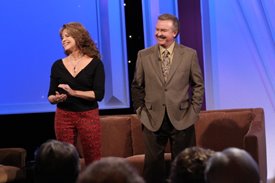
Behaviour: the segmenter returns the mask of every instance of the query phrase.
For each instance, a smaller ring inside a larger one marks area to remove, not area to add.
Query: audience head
[[[187,148],[180,153],[175,159],[172,164],[170,176],[170,179],[169,177],[171,183],[180,183],[184,182],[193,183],[204,183],[204,171],[206,166],[206,162],[209,158],[215,154],[215,152],[209,149],[206,149],[198,147],[189,147],[191,148]]]
[[[60,182],[69,183],[75,183],[79,173],[80,169],[79,155],[75,147],[71,144],[54,140],[49,140],[41,145],[39,149],[36,151],[35,158],[35,162],[36,162],[34,170],[35,183],[62,183]]]
[[[205,178],[207,183],[258,183],[260,182],[258,166],[254,159],[245,151],[237,148],[228,148],[223,151],[215,154],[214,156],[209,159],[205,172]]]
[[[105,157],[90,164],[79,176],[77,183],[144,183],[143,179],[132,166],[128,163],[126,159],[117,157]]]

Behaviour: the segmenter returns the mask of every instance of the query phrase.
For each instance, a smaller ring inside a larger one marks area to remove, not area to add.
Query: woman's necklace
[[[85,55],[81,54],[78,58],[73,58],[75,57],[71,56],[70,62],[73,68],[73,71],[75,75],[77,72],[77,66],[79,65],[81,58]]]

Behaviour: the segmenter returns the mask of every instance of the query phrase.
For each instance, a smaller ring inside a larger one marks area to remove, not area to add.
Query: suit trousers
[[[194,124],[186,129],[182,130],[176,130],[171,123],[166,112],[161,126],[159,130],[155,132],[149,131],[144,125],[142,128],[145,145],[145,153],[144,172],[144,176],[146,183],[165,183],[170,171],[166,169],[164,157],[165,148],[169,139],[172,156],[172,160],[183,150],[188,147],[195,146],[195,131]]]

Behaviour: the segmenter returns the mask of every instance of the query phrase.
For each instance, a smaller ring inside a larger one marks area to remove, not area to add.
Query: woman
[[[73,23],[64,24],[60,31],[60,35],[65,53],[66,57],[58,60],[54,62],[51,69],[50,84],[48,95],[48,99],[51,104],[57,104],[57,107],[55,115],[55,132],[57,140],[67,142],[76,145],[77,134],[80,138],[86,166],[95,160],[99,160],[101,155],[100,151],[101,145],[100,139],[101,137],[99,117],[98,102],[102,100],[104,96],[105,82],[105,76],[103,63],[100,59],[100,54],[94,42],[91,38],[88,32],[80,23],[72,22]]]

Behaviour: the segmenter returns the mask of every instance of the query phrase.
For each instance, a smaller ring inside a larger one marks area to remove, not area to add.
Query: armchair
[[[0,148],[0,183],[13,182],[24,180],[26,177],[24,167],[25,169],[26,157],[27,151],[23,148]]]
[[[266,147],[265,130],[265,125],[264,112],[262,108],[249,108],[245,109],[235,109],[215,110],[203,111],[201,112],[199,121],[195,124],[196,134],[196,141],[197,145],[204,148],[208,148],[217,151],[221,151],[228,147],[235,147],[243,149],[249,153],[254,159],[257,163],[259,167],[260,177],[262,182],[266,183],[267,179]]]

